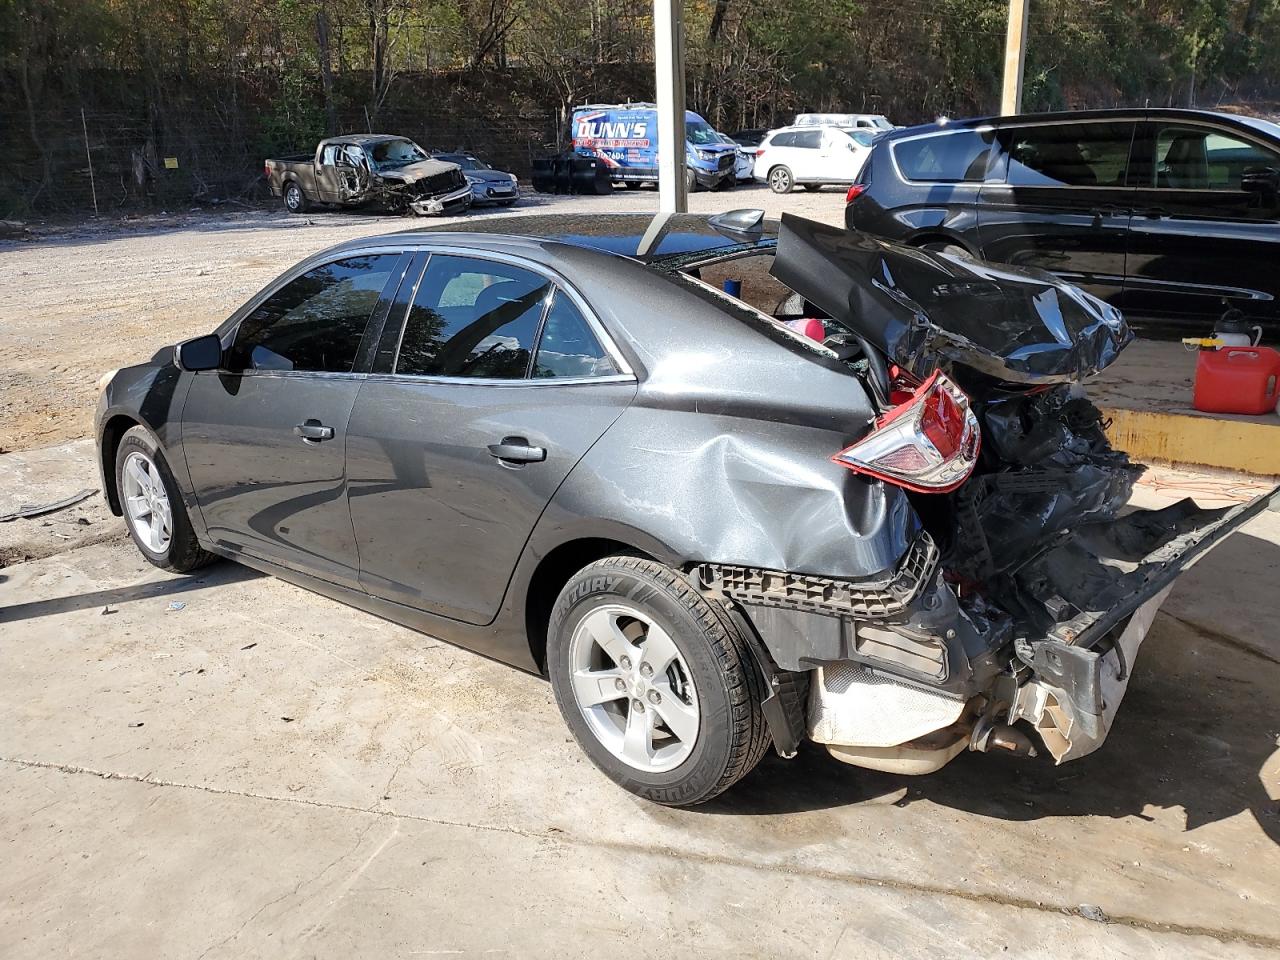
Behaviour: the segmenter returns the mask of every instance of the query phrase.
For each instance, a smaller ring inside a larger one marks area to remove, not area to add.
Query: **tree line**
[[[0,109],[4,115],[1,199],[48,188],[60,161],[46,129],[60,119],[69,144],[75,110],[124,115],[162,139],[179,126],[197,124],[241,144],[239,163],[264,150],[296,148],[344,127],[379,127],[422,111],[508,117],[543,116],[536,140],[563,139],[569,110],[579,101],[652,97],[653,24],[648,0],[0,0]],[[899,124],[996,110],[1007,12],[1006,0],[685,0],[688,104],[723,131],[781,123],[800,110],[882,111]],[[1031,0],[1025,99],[1027,110],[1146,103],[1172,105],[1267,104],[1280,63],[1280,0]]]

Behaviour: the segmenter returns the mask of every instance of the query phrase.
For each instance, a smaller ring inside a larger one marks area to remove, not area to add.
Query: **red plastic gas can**
[[[1268,347],[1225,347],[1217,350],[1201,350],[1198,357],[1193,396],[1193,408],[1206,412],[1257,415],[1276,411],[1280,376],[1280,352]]]

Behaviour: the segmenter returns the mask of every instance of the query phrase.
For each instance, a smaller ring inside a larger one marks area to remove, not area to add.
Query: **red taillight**
[[[908,399],[880,418],[871,433],[832,458],[837,463],[850,469],[915,491],[941,493],[956,489],[970,476],[976,463],[981,439],[979,424],[966,395],[942,373],[936,371],[926,382],[915,390]]]
[[[866,184],[856,183],[850,186],[846,194],[846,204],[851,203],[867,189]]]
[[[264,162],[264,176],[266,179],[270,179],[271,173],[271,165],[269,161]]]

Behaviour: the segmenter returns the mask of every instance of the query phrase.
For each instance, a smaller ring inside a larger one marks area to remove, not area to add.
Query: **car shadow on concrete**
[[[237,583],[257,578],[263,575],[242,565],[227,562],[214,564],[196,576],[175,576],[162,580],[135,585],[87,592],[0,607],[0,625],[89,609],[98,609],[106,614],[132,602],[177,595],[206,588]]]
[[[988,754],[964,753],[936,774],[914,777],[866,770],[839,763],[818,744],[806,743],[790,762],[770,753],[752,775],[717,800],[693,809],[710,814],[771,815],[834,808],[899,795],[898,807],[926,801],[985,817],[1013,821],[1092,816],[1150,819],[1147,807],[1184,809],[1186,831],[1248,811],[1271,840],[1280,846],[1280,805],[1264,789],[1264,777],[1277,778],[1280,765],[1280,655],[1263,645],[1254,649],[1237,641],[1247,623],[1280,623],[1280,597],[1263,582],[1280,570],[1280,547],[1254,536],[1237,535],[1209,555],[1189,576],[1199,582],[1181,588],[1239,587],[1252,573],[1261,589],[1245,592],[1252,607],[1248,618],[1232,623],[1231,596],[1205,604],[1203,619],[1216,625],[1215,630],[1162,611],[1139,655],[1134,677],[1106,743],[1093,755],[1057,767],[1047,758],[1023,760]]]

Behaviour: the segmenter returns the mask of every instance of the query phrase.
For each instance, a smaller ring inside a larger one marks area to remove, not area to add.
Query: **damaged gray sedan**
[[[96,430],[107,498],[150,563],[183,573],[224,556],[548,678],[567,725],[595,765],[628,790],[656,802],[685,806],[715,797],[749,772],[770,746],[790,757],[807,737],[848,763],[903,773],[930,773],[965,749],[1074,760],[1105,740],[1156,609],[1178,574],[1278,496],[1227,509],[1201,509],[1189,500],[1156,512],[1126,508],[1139,468],[1110,446],[1080,383],[1115,359],[1132,337],[1116,311],[1053,277],[907,248],[796,218],[765,222],[758,210],[715,216],[544,216],[364,238],[308,258],[236,310],[217,330],[103,378]]]

